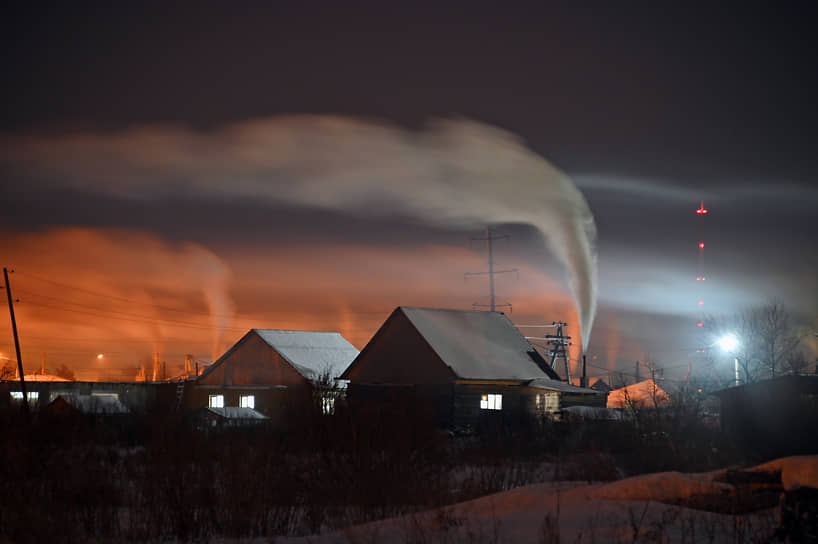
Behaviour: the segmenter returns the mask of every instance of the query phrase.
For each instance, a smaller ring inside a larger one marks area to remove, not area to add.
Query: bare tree
[[[784,362],[783,369],[785,373],[797,375],[805,373],[809,365],[809,363],[802,351],[798,351],[789,355]]]
[[[649,360],[644,363],[650,376],[649,393],[654,408],[658,408],[660,404],[664,404],[667,400],[664,394],[662,394],[656,380],[662,377],[663,370],[657,367],[657,366],[653,361]]]
[[[794,355],[800,343],[800,339],[795,333],[790,315],[781,304],[774,302],[752,311],[752,322],[757,333],[759,345],[759,358],[762,367],[773,377],[780,373],[786,361]]]
[[[324,368],[316,377],[312,382],[313,388],[313,398],[315,403],[321,414],[326,415],[330,415],[335,413],[336,405],[336,401],[343,396],[343,389],[339,388],[339,383],[333,375],[331,368]]]
[[[55,371],[55,375],[68,380],[73,381],[75,380],[75,376],[74,371],[64,364],[61,364]]]
[[[6,362],[0,369],[0,380],[10,380],[16,378],[16,369],[10,362]]]
[[[731,354],[739,365],[745,383],[750,383],[766,377],[772,377],[802,368],[797,357],[800,339],[793,322],[793,318],[784,306],[777,302],[771,302],[762,306],[748,309],[727,318],[706,318],[704,328],[710,336],[710,344],[715,343],[717,339],[727,334],[734,334],[739,340],[739,344]]]

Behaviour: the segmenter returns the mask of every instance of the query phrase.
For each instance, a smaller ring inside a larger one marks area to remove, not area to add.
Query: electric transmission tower
[[[556,321],[550,324],[538,325],[518,325],[517,328],[556,328],[556,334],[547,334],[541,337],[534,337],[526,336],[526,340],[543,340],[549,346],[547,354],[549,358],[550,367],[556,371],[556,359],[562,359],[564,363],[565,382],[571,383],[570,362],[570,356],[567,347],[572,345],[571,337],[564,334],[564,328],[568,324],[564,322]]]
[[[512,273],[516,273],[520,272],[516,268],[499,270],[494,270],[493,245],[493,240],[508,239],[508,235],[495,235],[490,227],[487,227],[485,231],[485,237],[479,238],[472,238],[472,241],[486,241],[488,249],[488,271],[478,272],[468,272],[464,274],[464,280],[472,276],[488,275],[489,281],[489,292],[490,304],[473,303],[473,308],[488,308],[493,312],[499,307],[508,307],[510,311],[513,306],[509,303],[497,304],[495,296],[494,276],[499,274]]]

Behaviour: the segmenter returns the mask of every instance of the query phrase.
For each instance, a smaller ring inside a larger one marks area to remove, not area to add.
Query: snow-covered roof
[[[267,420],[269,418],[263,414],[253,409],[244,407],[236,407],[207,407],[206,410],[227,419],[248,419]]]
[[[76,394],[61,394],[56,398],[61,398],[68,404],[85,414],[126,414],[131,412],[115,395],[98,395]]]
[[[24,378],[26,382],[65,382],[70,380],[55,375],[35,373],[36,374],[25,374],[25,378]]]
[[[358,355],[359,351],[338,332],[327,332],[263,329],[252,329],[258,336],[274,349],[306,378],[314,380],[329,372],[329,378],[337,378]]]
[[[555,380],[548,378],[539,378],[533,380],[527,384],[529,387],[541,389],[550,390],[568,393],[572,393],[594,395],[602,395],[603,393],[593,389],[580,387],[561,381]]]
[[[536,353],[533,347],[504,314],[497,312],[433,309],[402,307],[400,309],[441,359],[461,379],[502,379],[525,380],[537,378],[549,379],[548,375],[538,367],[530,354]]]

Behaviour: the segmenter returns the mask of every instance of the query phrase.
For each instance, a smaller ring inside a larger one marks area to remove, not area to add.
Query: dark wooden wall
[[[449,383],[456,377],[450,368],[443,363],[434,351],[417,331],[402,312],[398,310],[393,313],[364,349],[346,373],[345,378],[357,383],[376,384],[417,384],[440,385]]]
[[[210,368],[197,380],[199,384],[214,385],[231,385],[248,384],[281,385],[292,386],[305,385],[310,382],[300,374],[269,345],[254,333],[250,333],[214,367]]]

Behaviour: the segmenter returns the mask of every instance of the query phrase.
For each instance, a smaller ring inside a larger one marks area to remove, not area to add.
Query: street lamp
[[[718,340],[718,343],[723,350],[728,353],[734,353],[739,345],[739,341],[735,335],[731,333],[724,336]],[[734,354],[734,364],[735,386],[738,386],[740,382],[738,356]]]

